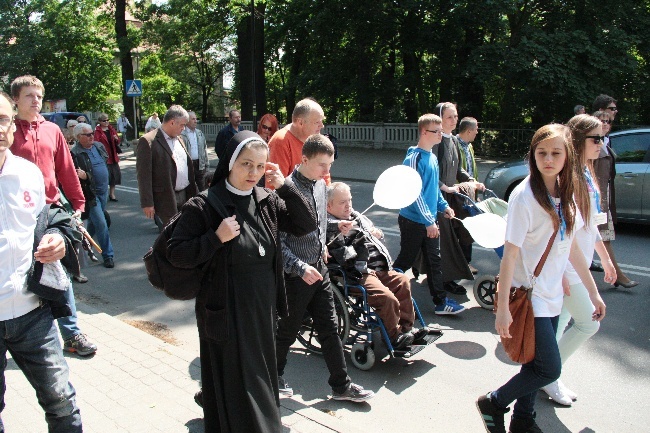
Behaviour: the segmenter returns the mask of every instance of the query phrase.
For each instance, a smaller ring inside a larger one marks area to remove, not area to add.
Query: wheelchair
[[[337,264],[328,264],[334,300],[334,304],[338,319],[338,334],[344,346],[350,346],[351,359],[354,366],[359,369],[366,371],[371,369],[376,361],[374,336],[375,330],[379,332],[386,347],[390,358],[409,358],[418,353],[443,335],[442,331],[436,329],[428,328],[414,299],[413,303],[416,316],[422,327],[430,331],[424,338],[416,342],[406,350],[398,350],[394,349],[382,320],[367,302],[367,292],[362,285],[348,283],[344,270]],[[311,318],[307,314],[304,318],[297,339],[308,351],[318,354],[322,353],[317,333],[314,328]]]

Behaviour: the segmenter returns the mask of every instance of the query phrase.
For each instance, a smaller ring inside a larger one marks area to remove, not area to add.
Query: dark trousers
[[[205,178],[206,170],[200,170],[199,168],[200,164],[200,160],[192,160],[194,170],[195,178],[195,182],[197,186],[197,190],[200,192],[204,190],[206,188],[205,183]]]
[[[334,391],[340,393],[345,391],[351,382],[347,372],[342,343],[338,335],[338,320],[334,305],[333,295],[328,272],[326,264],[313,265],[318,269],[323,277],[323,281],[318,281],[312,285],[308,285],[302,278],[293,274],[285,274],[285,279],[289,312],[289,316],[279,319],[278,326],[276,344],[278,375],[282,377],[287,361],[287,357],[290,347],[294,342],[301,326],[305,311],[309,313],[313,321],[313,325],[318,334],[318,338],[330,376],[328,382]]]
[[[498,407],[505,408],[511,403],[516,400],[513,413],[514,418],[524,419],[533,417],[536,396],[539,389],[557,380],[561,374],[561,359],[556,337],[559,316],[553,317],[535,317],[535,358],[530,362],[521,366],[520,372],[513,377],[504,385],[492,393],[492,400]]]
[[[427,281],[430,293],[435,304],[439,305],[444,303],[446,298],[446,293],[443,288],[440,248],[440,238],[427,238],[426,225],[417,223],[399,215],[398,220],[400,231],[400,252],[393,265],[396,268],[406,271],[411,268],[421,250],[425,268],[419,271],[425,270],[427,275]]]
[[[458,221],[454,220],[454,231],[459,240],[459,244],[461,248],[463,255],[467,262],[470,263],[472,259],[472,252],[473,240],[471,236],[461,223]]]

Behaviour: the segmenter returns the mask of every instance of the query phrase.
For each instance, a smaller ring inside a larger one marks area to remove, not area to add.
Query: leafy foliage
[[[66,99],[68,110],[104,110],[108,108],[107,100],[119,96],[119,70],[113,62],[112,49],[114,45],[95,13],[104,2],[94,0],[72,1],[44,0],[20,0],[13,2],[3,2],[0,12],[0,28],[2,28],[0,48],[0,58],[4,59],[0,66],[0,75],[6,78],[5,87],[16,76],[30,74],[38,76],[46,86],[46,99]]]
[[[181,103],[198,112],[204,121],[222,114],[231,101],[214,98],[224,74],[235,70],[235,86],[231,96],[242,100],[242,113],[252,113],[253,100],[286,122],[297,100],[310,95],[320,101],[330,122],[413,122],[441,101],[457,101],[460,116],[472,115],[483,122],[505,128],[514,123],[538,124],[569,119],[576,103],[589,107],[595,96],[603,92],[617,98],[620,110],[617,120],[629,124],[650,123],[650,0],[621,0],[613,7],[594,0],[491,0],[483,2],[464,0],[254,0],[256,18],[251,21],[250,0],[137,0],[133,11],[144,24],[141,31],[130,25],[127,39],[121,37],[122,53],[140,46],[140,76],[145,85],[144,112],[161,111],[171,103]],[[36,74],[45,82],[49,98],[66,98],[71,109],[99,109],[121,95],[119,69],[131,63],[114,61],[117,45],[111,8],[127,0],[16,0],[0,2],[0,54],[3,59],[0,75],[7,80],[24,73]],[[254,75],[256,84],[253,96],[251,82]],[[250,23],[255,24],[255,36],[250,30]]]

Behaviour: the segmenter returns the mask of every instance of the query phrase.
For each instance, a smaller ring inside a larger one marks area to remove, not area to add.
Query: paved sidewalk
[[[198,355],[175,347],[119,320],[77,301],[81,329],[98,345],[98,351],[94,356],[83,358],[66,352],[66,358],[71,371],[70,379],[77,392],[77,403],[80,408],[85,433],[150,433],[154,432],[175,433],[180,432],[203,433],[202,410],[194,402],[193,395],[199,389],[200,367]],[[1,416],[7,432],[47,432],[47,426],[33,390],[13,360],[9,359],[5,374],[7,389],[5,396],[6,406]],[[306,433],[356,432],[359,430],[329,415],[291,399],[281,399],[281,413],[284,426],[283,432]]]

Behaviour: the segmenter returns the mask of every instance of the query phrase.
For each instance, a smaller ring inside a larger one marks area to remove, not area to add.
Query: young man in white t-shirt
[[[0,263],[12,263],[13,266],[0,266],[0,355],[4,361],[7,350],[28,379],[34,386],[39,403],[44,410],[50,431],[82,432],[81,418],[75,399],[75,391],[68,379],[69,373],[49,304],[43,302],[33,293],[26,288],[26,278],[32,264],[32,257],[42,263],[50,263],[61,259],[65,254],[65,243],[61,234],[49,230],[43,237],[35,253],[33,253],[34,232],[38,216],[45,204],[45,184],[40,169],[32,163],[11,153],[9,149],[13,143],[13,134],[15,127],[13,121],[13,104],[7,94],[0,93],[0,208],[3,214],[0,223],[0,258]],[[6,361],[0,372],[0,412],[4,407],[5,382],[4,375]],[[0,432],[5,430],[0,417]]]

